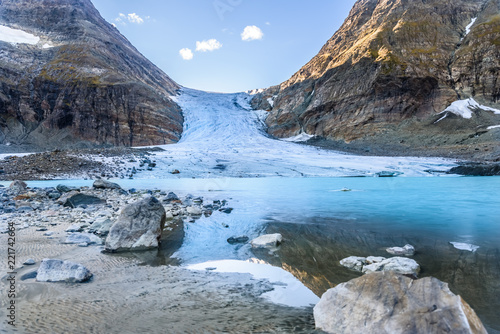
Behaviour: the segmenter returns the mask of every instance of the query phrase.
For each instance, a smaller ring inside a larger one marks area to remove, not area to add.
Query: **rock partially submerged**
[[[106,250],[111,252],[154,249],[158,248],[163,228],[164,228],[166,219],[166,213],[164,208],[160,202],[154,197],[151,196],[131,204],[130,204],[123,209],[117,220],[113,225],[110,230],[106,240]]]
[[[393,272],[405,275],[410,275],[416,277],[420,271],[420,266],[415,260],[402,257],[391,257],[393,258],[375,257],[371,256],[366,258],[362,257],[351,256],[340,261],[341,265],[349,269],[365,273],[368,273],[384,271],[393,271]]]
[[[340,284],[324,293],[320,301],[314,308],[314,316],[316,327],[328,333],[423,333],[487,333],[482,323],[470,306],[460,297],[450,291],[447,284],[431,277],[415,280],[398,274],[387,272],[369,274],[345,283]]]
[[[459,250],[463,250],[473,252],[480,248],[479,246],[471,244],[459,242],[451,242],[449,243],[453,245],[453,247]]]
[[[387,248],[386,251],[391,254],[401,256],[413,256],[415,253],[415,248],[411,245],[407,244],[403,247],[395,247]]]
[[[73,262],[54,259],[43,259],[37,272],[36,280],[40,282],[60,282],[77,283],[84,282],[88,280],[92,277],[92,273],[88,269],[81,265]]]
[[[264,248],[269,247],[276,247],[281,243],[283,239],[281,234],[277,233],[275,234],[271,234],[263,235],[252,240],[251,243],[252,247],[260,248],[260,247]]]
[[[93,187],[97,189],[122,189],[121,186],[116,183],[115,183],[100,179],[98,179],[93,183]]]

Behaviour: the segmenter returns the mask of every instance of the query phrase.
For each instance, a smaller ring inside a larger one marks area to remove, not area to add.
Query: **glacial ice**
[[[184,131],[181,140],[176,144],[159,146],[166,151],[154,153],[159,166],[150,172],[136,175],[140,178],[180,178],[259,177],[333,177],[356,176],[374,176],[381,171],[390,171],[403,176],[433,176],[428,170],[446,170],[456,165],[450,160],[439,158],[394,157],[381,157],[359,156],[274,139],[265,132],[264,123],[265,112],[252,110],[249,103],[251,95],[244,93],[225,94],[221,93],[212,93],[183,88],[180,95],[172,97],[181,106],[185,118]],[[181,174],[173,175],[168,173],[176,168]]]

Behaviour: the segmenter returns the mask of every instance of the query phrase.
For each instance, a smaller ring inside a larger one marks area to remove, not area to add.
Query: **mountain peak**
[[[0,119],[0,142],[45,147],[108,145],[142,145],[163,144],[178,140],[182,131],[183,119],[179,107],[168,97],[175,94],[179,86],[146,58],[115,28],[104,20],[89,0],[1,0],[0,5],[0,25],[15,35],[32,37],[34,43],[7,43],[0,41],[3,53],[0,57]]]
[[[462,143],[465,135],[474,137],[478,128],[487,128],[500,121],[495,115],[485,114],[482,120],[474,117],[471,121],[457,120],[451,125],[451,119],[434,124],[438,115],[455,101],[473,97],[483,105],[495,108],[500,107],[500,87],[499,72],[500,64],[499,1],[492,0],[358,0],[341,27],[313,58],[288,80],[279,86],[279,92],[267,121],[270,134],[279,137],[290,137],[304,132],[336,143],[336,147],[344,149],[359,142],[359,147],[370,146],[378,141],[383,145],[390,136],[406,145],[398,145],[401,155],[403,149],[409,152],[429,152],[424,146],[433,147],[433,135],[446,133],[450,137],[443,136],[436,154],[448,153],[460,147],[445,147],[450,141]],[[417,141],[415,133],[420,133]]]

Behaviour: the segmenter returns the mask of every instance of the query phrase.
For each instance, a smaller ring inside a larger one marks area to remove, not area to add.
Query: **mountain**
[[[178,141],[182,132],[183,117],[180,108],[168,97],[176,94],[177,84],[136,50],[126,38],[113,26],[105,21],[89,0],[0,0],[0,144],[16,144],[43,149],[69,147],[73,148],[93,146],[122,146],[164,144]]]
[[[500,0],[359,0],[355,4],[345,22],[314,58],[288,80],[255,96],[252,102],[254,107],[270,110],[267,120],[268,132],[275,137],[291,137],[303,132],[316,136],[314,143],[340,149],[368,152],[372,154],[404,154],[437,155],[497,160],[500,155],[500,128],[493,127],[500,124]]]

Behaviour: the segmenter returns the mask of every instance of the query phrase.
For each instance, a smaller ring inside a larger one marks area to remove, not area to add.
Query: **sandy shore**
[[[291,308],[270,303],[260,296],[271,288],[269,282],[256,280],[247,274],[227,274],[189,270],[181,267],[140,265],[149,257],[156,255],[149,252],[132,254],[126,256],[105,254],[101,253],[102,246],[90,246],[86,248],[60,243],[66,236],[65,230],[70,224],[69,220],[49,229],[55,233],[52,237],[45,236],[33,226],[16,231],[16,262],[18,268],[16,278],[16,329],[7,324],[6,308],[8,304],[6,275],[8,271],[6,255],[0,264],[1,279],[0,320],[0,333],[7,333],[292,333],[314,333],[314,322],[311,308]],[[34,273],[42,258],[55,258],[77,262],[87,267],[94,275],[90,282],[81,284],[49,283],[36,282],[34,278],[22,278],[27,274]],[[0,234],[0,252],[6,254],[8,234]],[[33,266],[20,265],[30,257],[38,263]],[[24,222],[18,221],[20,227]]]

